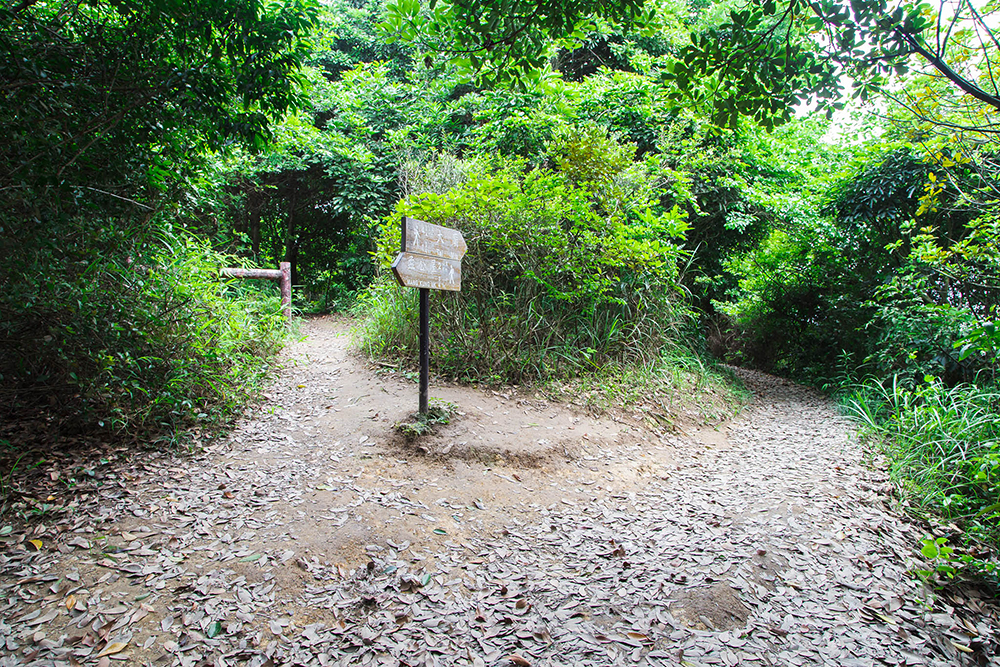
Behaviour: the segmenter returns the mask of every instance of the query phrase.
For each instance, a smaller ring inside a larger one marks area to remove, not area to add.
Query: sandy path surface
[[[531,396],[432,385],[431,395],[455,404],[456,419],[433,435],[408,444],[392,428],[416,408],[417,385],[396,373],[377,373],[347,353],[345,322],[325,318],[304,323],[305,339],[289,348],[290,360],[261,409],[241,421],[232,435],[194,455],[140,454],[102,466],[58,514],[0,538],[0,665],[790,665],[978,665],[996,662],[998,616],[994,603],[970,592],[963,597],[932,598],[908,575],[922,531],[888,509],[884,476],[864,466],[850,427],[828,400],[804,388],[762,375],[744,374],[758,399],[727,426],[682,435],[658,431],[650,420],[596,417]]]

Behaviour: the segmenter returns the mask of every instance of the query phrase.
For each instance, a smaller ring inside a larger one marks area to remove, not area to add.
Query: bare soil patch
[[[431,395],[454,404],[457,418],[431,436],[407,444],[393,428],[417,406],[417,385],[402,374],[379,372],[346,351],[347,322],[328,317],[303,323],[305,339],[289,348],[289,362],[262,407],[242,420],[230,436],[191,455],[152,452],[120,457],[101,466],[84,490],[51,499],[57,510],[30,525],[14,524],[0,551],[0,665],[106,664],[165,665],[464,665],[755,664],[764,665],[989,664],[995,660],[998,617],[993,601],[969,590],[961,599],[931,596],[907,575],[920,531],[887,506],[882,473],[867,468],[849,426],[822,395],[761,374],[744,373],[758,400],[728,424],[669,433],[625,413],[600,417],[529,394],[432,385]]]
[[[671,615],[689,627],[701,630],[723,631],[741,628],[746,622],[751,612],[740,600],[736,591],[726,584],[719,582],[706,587],[688,589],[678,594],[676,601],[670,607]]]

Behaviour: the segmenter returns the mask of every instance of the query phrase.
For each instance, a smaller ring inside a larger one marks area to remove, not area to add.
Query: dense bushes
[[[7,260],[0,269],[0,283],[7,287],[0,295],[0,337],[4,342],[0,356],[0,415],[8,419],[41,406],[68,428],[81,429],[95,427],[134,436],[199,422],[218,423],[255,393],[283,339],[285,327],[275,289],[261,291],[249,285],[227,285],[218,281],[218,268],[232,260],[213,252],[206,243],[183,234],[160,233],[149,239],[106,221],[71,219],[63,229],[58,242],[15,245],[13,239],[2,240]]]
[[[171,233],[168,222],[182,226],[196,219],[198,189],[213,178],[206,166],[225,158],[236,144],[260,149],[272,133],[272,125],[301,100],[296,84],[317,5],[309,0],[222,0],[210,3],[179,3],[163,0],[135,3],[96,1],[74,5],[29,2],[0,4],[0,137],[0,373],[0,424],[43,410],[50,424],[81,429],[97,426],[130,438],[197,421],[217,420],[229,413],[258,382],[283,335],[276,300],[242,287],[237,298],[215,278],[222,259],[206,243]],[[203,189],[222,189],[219,181]]]
[[[829,180],[813,197],[813,215],[797,221],[782,221],[749,252],[726,259],[726,270],[738,277],[738,285],[718,307],[732,318],[736,343],[728,352],[734,359],[819,384],[837,384],[844,376],[903,377],[912,385],[931,374],[951,384],[969,380],[986,367],[974,358],[962,359],[955,345],[995,307],[997,290],[990,283],[989,247],[983,222],[968,222],[977,216],[966,198],[974,179],[967,174],[957,173],[950,193],[936,186],[937,205],[929,203],[926,194],[934,183],[934,164],[907,150],[896,148],[867,157],[857,170]]]
[[[913,234],[907,260],[877,292],[876,311],[871,325],[877,336],[866,366],[879,374],[865,379],[846,403],[865,428],[870,441],[887,454],[894,477],[904,495],[920,508],[955,522],[970,536],[1000,547],[1000,393],[996,380],[998,337],[995,322],[1000,283],[996,269],[1000,263],[992,214],[968,225],[959,241],[939,237],[931,227]],[[966,554],[965,561],[995,571],[993,566]]]
[[[463,290],[458,293],[435,293],[432,308],[435,363],[442,372],[464,378],[485,378],[511,382],[575,374],[613,364],[654,360],[665,343],[677,340],[691,323],[677,287],[677,260],[683,254],[676,242],[685,229],[684,215],[676,209],[654,213],[647,194],[643,206],[620,192],[627,163],[616,159],[624,147],[605,136],[600,140],[591,130],[565,134],[549,146],[562,170],[527,169],[518,161],[481,166],[445,194],[423,193],[401,203],[384,225],[378,253],[384,269],[398,249],[399,216],[407,215],[462,230],[470,249],[463,263]],[[373,287],[361,305],[366,318],[365,344],[373,354],[411,356],[416,342],[411,290],[398,290],[384,284]],[[631,202],[625,209],[615,204]]]
[[[773,231],[751,252],[728,259],[725,267],[740,278],[733,300],[715,305],[730,318],[733,340],[723,354],[735,362],[806,380],[829,380],[839,365],[857,363],[866,355],[865,338],[856,334],[871,318],[871,307],[865,304],[864,289],[861,277],[846,270],[840,263],[840,250],[830,237],[818,230],[778,230]]]

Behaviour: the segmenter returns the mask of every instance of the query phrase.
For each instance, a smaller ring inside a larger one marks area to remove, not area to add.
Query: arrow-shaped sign
[[[401,251],[456,260],[461,260],[466,253],[467,246],[463,236],[458,230],[429,223],[413,218],[404,217],[403,222]]]
[[[417,219],[404,217],[402,229],[402,250],[390,266],[399,284],[409,287],[450,291],[461,291],[461,260],[468,248],[460,231],[429,223]]]
[[[398,282],[403,286],[451,291],[461,291],[461,262],[457,260],[435,257],[408,252],[403,252],[398,254],[391,266],[393,272]]]

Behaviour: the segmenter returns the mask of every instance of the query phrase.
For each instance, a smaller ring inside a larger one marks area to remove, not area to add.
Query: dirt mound
[[[707,587],[683,590],[676,594],[676,600],[669,608],[673,616],[689,627],[701,630],[724,631],[743,627],[750,615],[750,611],[738,596],[738,592],[728,585],[720,582]]]

